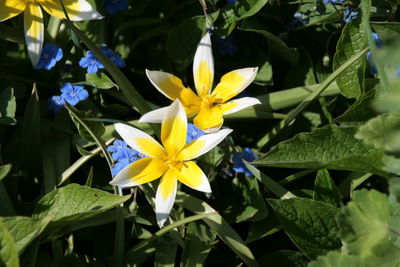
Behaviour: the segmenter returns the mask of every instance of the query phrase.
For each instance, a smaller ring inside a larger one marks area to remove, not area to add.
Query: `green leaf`
[[[340,239],[337,236],[338,229],[335,220],[335,216],[340,210],[326,203],[314,201],[309,199],[293,198],[294,199],[280,200],[268,200],[274,210],[280,223],[285,231],[300,250],[311,259],[315,259],[317,256],[325,254],[331,250],[339,249],[341,245]]]
[[[174,267],[175,265],[176,256],[177,252],[177,247],[178,247],[176,242],[174,242],[173,238],[167,235],[162,236],[164,237],[159,238],[156,242],[156,248],[154,266],[157,267]]]
[[[197,222],[189,223],[186,233],[185,237],[183,250],[182,255],[181,266],[186,266],[190,267],[195,266],[203,266],[206,259],[211,250],[214,243],[216,243],[216,235],[210,228],[203,224]]]
[[[0,166],[0,181],[1,181],[8,175],[11,170],[12,166],[11,164],[5,164],[7,165]]]
[[[16,99],[14,95],[14,91],[12,87],[8,87],[4,89],[3,89],[1,93],[0,94],[0,125],[14,125],[16,122],[15,118],[14,120],[16,109]]]
[[[354,137],[357,130],[355,127],[339,127],[332,125],[327,126],[316,130],[310,133],[300,133],[293,138],[280,143],[269,152],[257,160],[253,162],[253,164],[265,166],[289,168],[306,168],[319,169],[323,168],[339,170],[349,170],[354,171],[369,172],[384,176],[388,175],[383,169],[382,157],[384,153],[369,146]]]
[[[317,260],[313,261],[314,262],[309,263],[308,267],[367,267],[372,266],[361,258],[353,255],[349,255],[342,253],[334,251],[333,251],[326,254],[328,255],[318,257]]]
[[[300,7],[300,8],[299,12],[303,13],[309,20],[309,23],[306,24],[302,27],[307,27],[318,24],[334,22],[342,19],[338,14],[334,7],[330,4],[326,5],[322,2],[318,0],[314,0],[314,1],[303,2],[303,3]]]
[[[71,184],[53,191],[43,197],[37,204],[33,213],[33,218],[43,218],[48,216],[52,218],[51,227],[54,229],[61,227],[87,219],[102,213],[113,208],[129,199],[131,196],[118,196],[96,189],[85,186],[81,186],[77,184]]]
[[[101,89],[110,89],[114,87],[119,87],[104,73],[87,73],[86,76],[86,84],[87,82],[90,86]]]
[[[374,22],[371,23],[374,29],[379,35],[383,40],[388,40],[393,39],[393,40],[400,37],[400,24],[396,23],[385,22],[373,23]]]
[[[279,38],[273,34],[265,30],[263,24],[259,23],[257,19],[253,18],[243,21],[243,22],[239,29],[244,31],[253,32],[263,35],[267,39],[269,52],[270,55],[276,57],[281,58],[292,64],[297,64],[299,59],[299,55],[298,51],[292,49],[287,46],[285,42],[284,42]]]
[[[393,211],[389,203],[387,195],[374,190],[363,190],[353,192],[353,199],[342,209],[337,218],[340,230],[339,234],[341,238],[350,252],[363,257],[371,256],[380,257],[394,253],[400,255],[400,249],[394,245],[394,240],[399,240],[399,235],[391,234],[395,232],[399,233],[400,229],[400,225],[393,225],[391,218]]]
[[[357,100],[346,110],[347,111],[335,119],[342,124],[347,125],[357,126],[362,124],[372,118],[379,114],[371,108],[373,101],[375,97],[376,90],[371,90],[367,92]]]
[[[52,218],[46,217],[39,219],[34,219],[27,217],[22,217],[18,216],[16,217],[3,217],[2,219],[5,226],[13,237],[15,242],[18,253],[21,254],[25,248],[27,246],[39,236],[45,229],[50,222]]]
[[[2,219],[0,219],[0,266],[11,267],[20,267],[18,254],[15,242],[12,236],[2,221]]]
[[[369,18],[369,13],[361,12],[361,16],[358,18],[346,24],[337,45],[333,63],[334,70],[338,69],[338,68],[351,58],[368,45],[367,26]],[[365,89],[364,86],[365,77],[366,59],[364,58],[360,58],[342,73],[337,79],[337,83],[343,95],[349,98],[358,98],[363,94]],[[370,11],[371,7],[371,3],[370,0],[366,0],[361,3],[369,8],[361,9]]]
[[[375,100],[373,104],[373,106],[377,111],[381,112],[394,111],[399,112],[400,110],[400,105],[397,104],[400,103],[400,91],[398,90],[397,89],[400,84],[400,82],[398,81],[397,81],[392,84],[393,86],[393,90],[392,88],[389,92],[377,95]]]
[[[200,41],[206,29],[205,26],[205,20],[204,16],[198,16],[188,19],[182,20],[180,24],[169,32],[166,42],[166,50],[169,57],[177,64],[179,69],[182,69],[188,66],[192,61],[194,57],[195,52]],[[209,15],[209,16],[213,22],[215,20],[219,13],[215,11],[215,13]]]
[[[258,260],[261,266],[271,266],[271,263],[273,263],[277,266],[292,267],[306,267],[309,260],[301,253],[297,251],[286,250],[282,250],[280,251],[274,252],[263,256],[259,259]]]
[[[68,110],[70,114],[70,116],[75,125],[78,130],[79,134],[85,139],[91,142],[95,141],[91,134],[87,131],[85,127],[80,123],[72,113],[73,111],[80,119],[84,119],[86,117],[92,117],[90,111],[81,111],[71,106],[70,106]],[[98,121],[90,121],[89,120],[85,121],[85,123],[96,136],[101,137],[105,132],[105,128],[103,123]]]
[[[222,15],[223,15],[221,19],[217,21],[218,25],[216,32],[220,35],[224,37],[228,36],[234,29],[239,21],[252,16],[258,12],[269,0],[243,0],[241,1],[235,1],[234,3],[226,5],[221,11]]]
[[[205,202],[198,199],[194,197],[180,192],[177,194],[176,203],[183,205],[184,208],[189,210],[194,213],[201,214],[214,213],[209,216],[203,219],[203,220],[210,228],[214,230],[224,243],[234,252],[240,257],[247,266],[259,266],[253,255],[251,251],[246,245],[244,241],[241,238],[229,224],[210,206]]]
[[[341,207],[342,204],[340,195],[338,190],[334,182],[329,173],[326,169],[323,169],[318,171],[315,181],[314,186],[314,194],[313,199],[316,201],[321,201],[336,207]]]
[[[382,114],[370,120],[362,126],[360,126],[358,131],[355,136],[357,138],[363,140],[367,144],[372,146],[378,149],[383,149],[387,151],[393,152],[400,151],[400,113],[396,112],[392,112],[388,113]]]

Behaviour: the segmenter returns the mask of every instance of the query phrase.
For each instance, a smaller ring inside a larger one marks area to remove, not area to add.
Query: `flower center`
[[[181,163],[180,161],[176,160],[176,158],[174,154],[173,156],[169,156],[165,159],[163,160],[165,164],[167,164],[169,168],[177,168]]]

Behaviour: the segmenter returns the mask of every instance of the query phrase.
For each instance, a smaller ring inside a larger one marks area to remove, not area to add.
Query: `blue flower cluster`
[[[252,162],[258,158],[252,150],[253,149],[248,148],[244,148],[242,152],[238,152],[233,155],[232,160],[234,164],[233,169],[235,172],[240,173],[244,173],[246,177],[252,177],[253,175],[245,165],[243,161],[244,160],[248,162]]]
[[[113,178],[114,177],[124,168],[130,164],[142,158],[146,157],[146,156],[135,150],[129,147],[125,141],[119,140],[118,139],[113,142],[113,145],[110,145],[107,149],[108,151],[112,153],[112,157],[115,162],[116,162],[114,166],[111,171],[112,171]]]
[[[89,95],[87,90],[82,86],[77,85],[73,85],[70,83],[66,83],[61,87],[60,92],[61,90],[61,95],[57,96],[52,96],[49,100],[50,104],[49,106],[49,110],[55,113],[57,113],[64,107],[65,103],[67,103],[73,106],[74,106],[79,102],[87,99]]]
[[[87,68],[87,72],[90,73],[96,73],[100,69],[104,69],[104,65],[99,61],[91,51],[87,51],[86,56],[80,59],[79,65],[83,68]],[[101,45],[100,48],[103,54],[104,54],[118,67],[122,68],[126,66],[126,62],[122,59],[120,54],[107,47],[106,45]]]
[[[195,124],[189,123],[188,122],[187,128],[187,132],[186,143],[189,143],[198,138],[204,135],[205,135],[205,133],[194,125]]]
[[[52,43],[47,43],[42,50],[42,52],[39,61],[35,67],[35,69],[42,69],[49,70],[55,66],[57,62],[61,60],[63,57],[63,50]]]
[[[114,15],[115,15],[119,12],[127,10],[129,6],[129,4],[128,0],[106,0],[103,6],[109,14]]]

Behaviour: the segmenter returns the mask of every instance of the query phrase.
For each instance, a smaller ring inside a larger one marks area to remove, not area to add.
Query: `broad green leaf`
[[[0,181],[4,179],[8,174],[11,170],[12,166],[11,164],[8,164],[0,166]]]
[[[0,125],[14,125],[16,122],[15,118],[14,120],[16,109],[16,99],[14,95],[14,91],[12,87],[8,87],[4,89],[3,88],[1,93],[0,94]]]
[[[317,256],[325,254],[331,250],[339,249],[341,245],[340,239],[337,236],[338,229],[335,221],[335,217],[339,211],[339,209],[325,203],[301,198],[292,198],[294,199],[280,200],[268,200],[274,210],[280,223],[285,231],[300,250],[311,259],[315,259]]]
[[[77,110],[77,109],[71,106],[70,106],[68,110],[70,114],[71,118],[79,132],[80,136],[89,141],[95,141],[92,136],[85,128],[75,117],[71,112],[74,112],[80,119],[84,119],[86,117],[92,117],[89,112]],[[104,125],[102,122],[96,121],[85,121],[85,123],[96,136],[100,137],[104,134],[105,130]]]
[[[15,242],[12,236],[2,221],[2,219],[0,219],[0,266],[9,267],[20,267],[18,253]]]
[[[130,195],[121,197],[114,195],[107,192],[85,186],[81,186],[77,184],[71,184],[53,191],[43,197],[37,204],[33,213],[33,218],[43,218],[49,216],[51,217],[53,221],[50,225],[54,228],[62,227],[81,220],[87,219],[113,208],[129,199]]]
[[[210,206],[205,202],[192,196],[185,194],[181,192],[177,194],[176,203],[183,205],[184,208],[189,210],[194,213],[200,214],[215,213],[203,219],[203,220],[210,228],[214,230],[224,243],[234,252],[240,257],[247,266],[258,266],[258,264],[254,257],[253,253],[251,251],[235,230]]]
[[[400,249],[394,245],[394,241],[400,238],[391,232],[399,232],[400,225],[397,222],[396,229],[391,223],[391,218],[393,211],[389,203],[387,195],[374,190],[363,190],[353,192],[353,199],[342,209],[337,218],[340,230],[339,235],[345,244],[347,249],[352,253],[364,257],[370,256],[381,257],[386,255],[390,256],[392,253],[400,255]]]
[[[355,127],[339,127],[332,125],[318,129],[310,133],[300,133],[293,138],[280,143],[269,152],[254,162],[253,163],[257,165],[288,168],[306,168],[319,169],[323,168],[339,170],[349,170],[354,171],[369,172],[385,176],[387,174],[383,169],[382,157],[384,153],[369,146],[354,137],[357,130]]]
[[[338,14],[334,7],[330,4],[329,5],[325,5],[322,1],[318,0],[315,0],[311,1],[303,2],[303,3],[300,7],[300,8],[299,12],[303,13],[309,19],[309,23],[305,24],[303,27],[308,27],[314,25],[324,23],[328,23],[338,21],[342,19]],[[298,27],[301,29],[302,27]]]
[[[396,112],[391,112],[389,113],[381,114],[376,117],[369,120],[362,126],[360,126],[358,131],[355,136],[356,138],[360,139],[367,144],[372,146],[378,149],[383,149],[391,152],[395,152],[400,150],[400,113]]]
[[[372,108],[372,104],[375,97],[375,90],[370,90],[358,99],[347,109],[345,113],[336,118],[337,121],[344,125],[352,125],[357,126],[362,124],[379,114]]]
[[[27,217],[22,217],[18,216],[16,217],[2,217],[3,223],[13,237],[18,253],[21,254],[25,248],[27,246],[37,237],[42,233],[50,222],[52,218],[46,217],[39,219],[34,219]]]
[[[272,266],[273,263],[277,266],[292,267],[306,267],[308,262],[309,262],[308,258],[306,257],[301,253],[297,251],[285,250],[279,250],[281,251],[274,252],[263,256],[259,259],[258,260],[261,266]]]
[[[381,112],[394,111],[399,112],[400,110],[400,105],[397,103],[400,103],[400,92],[398,89],[399,84],[400,86],[400,81],[398,81],[391,84],[393,85],[393,89],[386,93],[384,93],[377,95],[375,101],[373,102],[373,106],[377,111]]]
[[[119,87],[104,73],[87,73],[86,76],[86,83],[87,83],[93,87],[101,89],[110,89],[114,87]]]
[[[259,61],[260,63],[258,71],[256,76],[254,80],[254,83],[261,85],[272,85],[273,81],[273,73],[272,66],[266,53],[262,55],[261,54]]]
[[[298,51],[292,49],[287,46],[285,42],[284,42],[279,38],[273,34],[265,30],[262,23],[261,25],[256,18],[250,18],[245,20],[242,24],[239,29],[244,31],[253,32],[260,34],[266,38],[268,43],[269,55],[276,57],[281,58],[292,64],[297,64],[299,59],[299,55]]]
[[[205,20],[204,16],[197,16],[189,19],[182,20],[180,24],[169,32],[166,42],[166,50],[169,57],[177,64],[179,69],[182,69],[188,66],[192,61],[194,57],[195,52],[200,41],[206,29],[205,26]],[[209,16],[213,22],[215,20],[219,13],[215,11],[215,13],[209,15]]]
[[[368,45],[367,26],[369,19],[369,13],[361,12],[360,17],[346,24],[337,45],[333,63],[334,70],[338,69],[338,68],[351,58]],[[364,92],[365,70],[366,62],[366,58],[361,58],[354,63],[341,74],[337,79],[337,83],[343,95],[349,98],[359,98]],[[366,5],[368,7],[361,9],[370,11],[371,5],[370,0],[362,1],[362,5]]]
[[[177,250],[178,246],[176,242],[174,242],[173,238],[168,235],[164,235],[156,241],[156,246],[155,259],[154,266],[157,267],[174,267],[175,265]]]
[[[267,217],[260,221],[254,222],[252,223],[248,232],[248,235],[246,239],[246,244],[250,243],[265,237],[274,233],[279,230],[279,223],[273,213],[274,212],[270,212],[268,217]]]
[[[359,257],[353,255],[349,255],[342,253],[334,251],[327,253],[327,255],[318,257],[317,260],[313,261],[309,263],[308,267],[373,267],[368,262]]]
[[[216,235],[210,228],[203,224],[196,222],[194,222],[189,224],[186,232],[183,249],[181,262],[181,266],[185,266],[189,267],[196,266],[198,267],[203,266],[206,259],[212,248],[213,244],[217,242],[216,240]]]
[[[313,199],[316,201],[321,201],[336,207],[341,207],[342,204],[340,195],[338,190],[334,182],[329,173],[327,169],[323,169],[318,171],[315,181],[314,186],[314,194]]]
[[[395,39],[400,37],[400,24],[397,23],[387,22],[372,23],[374,22],[371,23],[374,29],[384,41],[386,40]]]

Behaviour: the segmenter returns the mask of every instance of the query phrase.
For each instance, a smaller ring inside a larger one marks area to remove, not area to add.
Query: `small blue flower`
[[[237,49],[237,48],[234,44],[234,39],[233,35],[230,35],[224,39],[219,37],[217,37],[217,44],[218,50],[217,50],[220,55],[232,55],[236,53]]]
[[[349,7],[348,7],[344,10],[343,17],[343,21],[347,23],[351,21],[352,21],[358,17],[359,13],[359,11],[353,8]]]
[[[381,48],[383,45],[382,40],[378,34],[374,32],[373,34],[372,32],[372,36],[374,40],[377,47],[377,48]]]
[[[345,0],[324,0],[324,2],[323,0],[324,4],[335,3],[341,3]]]
[[[129,4],[128,0],[105,0],[103,7],[104,7],[109,14],[114,15],[118,13],[119,12],[127,10],[129,6]]]
[[[79,64],[82,68],[87,68],[87,72],[90,73],[98,73],[96,72],[100,69],[104,69],[104,65],[97,59],[91,51],[87,51],[86,55],[87,56],[80,59]]]
[[[369,67],[370,72],[372,75],[376,75],[377,73],[377,69],[375,64],[372,58],[372,53],[373,52],[369,51],[366,56]],[[383,44],[382,40],[378,34],[376,33],[372,33],[372,36],[374,40],[377,47],[380,48],[384,45]]]
[[[186,144],[191,142],[196,139],[204,135],[205,135],[205,133],[194,125],[195,124],[189,123],[188,123],[187,127],[187,131]]]
[[[73,106],[74,106],[79,102],[88,98],[88,92],[89,91],[85,90],[83,86],[75,85],[70,84],[72,83],[65,83],[61,88],[61,93],[62,91],[61,97],[69,104]]]
[[[48,109],[54,113],[58,113],[64,107],[65,103],[65,102],[62,96],[52,96],[49,100],[49,104],[50,102]]]
[[[245,165],[243,161],[244,160],[248,162],[251,162],[258,158],[253,151],[249,148],[244,148],[243,152],[238,152],[233,155],[232,160],[234,164],[233,169],[236,172],[241,173],[245,173],[245,177],[250,177],[254,176],[252,174]]]
[[[35,69],[44,69],[49,70],[55,66],[57,62],[61,60],[63,56],[63,52],[61,48],[58,47],[52,43],[47,43],[44,47],[41,54],[38,64],[35,67]]]
[[[125,141],[119,140],[118,139],[114,141],[113,145],[111,145],[106,149],[110,152],[112,152],[112,157],[115,162],[116,160],[116,163],[112,169],[112,175],[114,176],[118,174],[121,170],[131,163],[143,158],[146,157],[146,156],[135,150],[129,147]]]
[[[121,58],[121,56],[118,52],[114,52],[113,50],[109,48],[105,45],[101,45],[100,49],[117,67],[122,68],[126,66],[126,65],[125,61]]]

